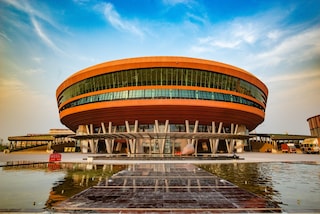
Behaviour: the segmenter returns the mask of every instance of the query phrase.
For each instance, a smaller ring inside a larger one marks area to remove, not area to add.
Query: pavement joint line
[[[138,211],[142,210],[147,211],[242,211],[240,210],[247,211],[280,211],[283,209],[281,208],[237,208],[239,207],[231,208],[143,208],[105,208],[85,207],[78,207],[74,208],[70,207],[60,207],[56,210],[64,211],[62,210],[71,210],[75,211],[78,210],[82,210],[109,211]]]
[[[92,187],[97,189],[101,189],[124,188],[141,189],[146,189],[151,188],[149,189],[161,188],[178,189],[184,188],[187,186],[156,186],[158,187],[152,186],[94,186]],[[230,189],[234,188],[237,189],[237,187],[233,186],[191,186],[186,188],[199,189],[199,188],[204,189],[210,189],[217,188],[226,189]]]
[[[221,180],[221,179],[215,176],[195,176],[197,175],[193,176],[166,176],[163,178],[159,178],[159,176],[133,176],[127,175],[129,176],[112,176],[109,178],[147,178],[158,179],[162,180],[160,179],[176,178],[184,178],[201,179],[206,179],[210,178],[213,179],[217,179]]]

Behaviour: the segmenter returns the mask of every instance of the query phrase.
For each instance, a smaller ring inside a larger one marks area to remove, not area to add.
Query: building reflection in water
[[[86,189],[95,185],[102,180],[107,179],[116,173],[127,168],[127,165],[111,165],[109,164],[101,165],[82,163],[63,163],[59,162],[41,163],[36,163],[28,161],[13,161],[11,162],[7,162],[5,166],[1,167],[3,172],[14,172],[16,173],[28,171],[32,172],[33,171],[37,172],[42,171],[48,175],[48,173],[62,174],[63,176],[52,183],[47,184],[51,190],[47,198],[43,198],[43,202],[37,201],[32,203],[40,203],[46,206],[42,208],[50,208],[56,204]],[[25,187],[24,194],[20,194],[14,197],[18,201],[25,200],[26,195],[30,192],[37,195],[37,190],[32,188],[33,184],[28,181]],[[21,205],[18,202],[16,208],[29,209],[38,209],[39,206],[25,204]],[[43,183],[40,183],[37,188],[44,188]],[[0,208],[1,209],[6,209],[7,207],[4,203]],[[28,197],[32,200],[35,200],[34,197]],[[16,182],[13,180],[11,186]],[[36,182],[38,179],[34,179]]]
[[[245,210],[249,209],[250,211],[267,210],[280,211],[277,205],[263,198],[237,187],[233,184],[192,164],[184,163],[142,163],[138,164],[128,165],[126,169],[118,172],[110,177],[105,177],[96,185],[58,204],[54,209],[62,212],[76,210],[87,210],[93,208],[104,211],[119,210],[123,211],[133,208],[137,211],[154,211],[158,209],[168,211],[174,209],[189,212],[192,210],[205,209],[208,211],[223,209],[225,211]]]
[[[60,166],[61,170],[65,170],[66,172],[65,177],[61,180],[54,183],[48,199],[46,203],[47,208],[50,208],[56,204],[74,195],[75,195],[84,190],[95,185],[104,179],[108,179],[110,177],[114,174],[126,168],[126,165],[113,165],[107,164],[103,165],[89,164],[62,163],[54,163]]]
[[[135,192],[137,189],[137,180],[133,177],[138,170],[141,176],[147,176],[150,178],[147,183],[149,187],[154,188],[155,193],[162,188],[168,193],[171,187],[175,185],[175,179],[157,177],[157,175],[172,174],[171,167],[165,166],[165,164],[143,164],[143,167],[135,164],[123,165],[111,165],[109,164],[101,165],[82,163],[43,163],[31,164],[18,162],[19,166],[4,167],[5,170],[16,169],[44,169],[50,171],[64,171],[65,175],[63,179],[57,181],[53,184],[52,189],[46,202],[46,207],[50,208],[58,203],[67,199],[90,187],[97,185],[114,185],[112,177],[117,177],[121,173],[125,173],[131,176],[125,176],[122,184],[123,188],[131,188]],[[257,163],[235,163],[233,164],[209,164],[199,165],[201,168],[235,184],[240,187],[263,197],[268,200],[276,201],[280,203],[280,193],[273,189],[272,171],[269,164]],[[186,187],[189,192],[191,187],[195,187],[201,190],[201,181],[197,177],[185,179],[185,183],[178,184]],[[182,165],[188,172],[196,169],[193,165],[187,164]],[[176,172],[178,177],[179,172]],[[105,184],[100,183],[105,181]]]
[[[180,184],[178,184],[186,187],[184,191],[201,191],[205,190],[204,182],[208,182],[207,177],[198,178],[196,172],[194,177],[183,179],[179,179],[178,171],[176,176],[165,176],[170,174],[172,170],[177,170],[176,168],[166,167],[162,164],[118,165],[101,165],[73,163],[37,163],[23,162],[19,161],[7,166],[0,167],[1,181],[3,189],[12,189],[10,196],[6,195],[2,192],[3,199],[10,200],[10,205],[2,201],[1,209],[9,209],[13,206],[11,201],[17,201],[16,208],[27,209],[49,208],[85,190],[98,185],[111,187],[114,185],[126,192],[127,190],[139,192],[141,185],[143,185],[155,194],[161,193],[183,191],[175,187],[175,182],[179,180]],[[223,180],[228,181],[246,190],[256,194],[285,208],[310,209],[318,208],[318,202],[320,185],[319,178],[319,163],[239,163],[225,164],[217,163],[215,164],[209,164],[197,165],[201,168],[219,177]],[[190,171],[198,169],[199,167],[185,164],[183,170]],[[134,173],[140,170],[140,176],[150,178],[145,180],[134,179]],[[122,180],[114,179],[124,173],[131,176],[122,176]],[[40,182],[36,190],[34,188],[34,182]],[[218,184],[210,183],[210,186],[218,186]],[[25,185],[18,189],[21,182]],[[51,189],[51,192],[44,190],[45,188]],[[22,180],[21,176],[27,176]],[[33,194],[30,198],[29,192]],[[11,195],[16,191],[16,195]],[[217,182],[222,181],[218,178]],[[122,182],[117,185],[116,182]],[[163,175],[162,179],[159,175]]]
[[[220,163],[222,164],[210,164],[200,165],[201,168],[233,183],[241,188],[242,188],[261,196],[266,199],[274,201],[277,203],[281,203],[281,197],[280,193],[274,187],[274,181],[273,179],[271,165],[268,163],[240,163],[226,164]]]

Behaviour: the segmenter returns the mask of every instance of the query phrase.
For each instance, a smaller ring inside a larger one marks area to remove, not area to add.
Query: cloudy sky
[[[320,114],[320,0],[270,0],[266,1],[254,0],[241,1],[237,0],[117,0],[112,1],[84,0],[64,1],[0,0],[0,137],[6,142],[8,136],[23,135],[30,133],[47,133],[50,128],[64,128],[59,119],[55,96],[56,89],[60,83],[73,73],[95,64],[122,58],[157,55],[171,55],[201,58],[218,61],[233,65],[249,71],[263,81],[270,88],[265,121],[257,127],[256,132],[269,133],[310,134],[306,118]]]

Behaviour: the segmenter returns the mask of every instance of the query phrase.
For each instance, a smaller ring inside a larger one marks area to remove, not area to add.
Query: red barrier
[[[49,158],[49,162],[52,162],[61,161],[61,154],[59,153],[55,153],[51,154]]]
[[[58,170],[62,167],[60,167],[60,163],[50,162],[52,163],[48,163],[48,169],[50,170],[54,170],[52,171],[57,170]]]

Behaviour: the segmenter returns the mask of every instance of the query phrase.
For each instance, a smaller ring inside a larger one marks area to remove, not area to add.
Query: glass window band
[[[59,109],[60,112],[66,109],[82,105],[99,102],[112,101],[120,100],[141,99],[188,99],[207,100],[228,102],[241,104],[254,107],[264,111],[264,107],[257,103],[239,96],[228,94],[213,92],[193,90],[168,89],[167,89],[146,89],[142,90],[129,90],[105,93],[81,98],[68,103]]]
[[[246,81],[236,77],[216,72],[195,69],[185,68],[158,67],[156,68],[149,68],[133,69],[114,72],[88,78],[72,85],[65,89],[58,97],[58,107],[62,103],[74,97],[91,92],[108,89],[135,86],[159,85],[189,86],[195,86],[209,88],[220,89],[238,92],[239,93],[250,96],[265,104],[267,101],[267,96],[256,86]]]

